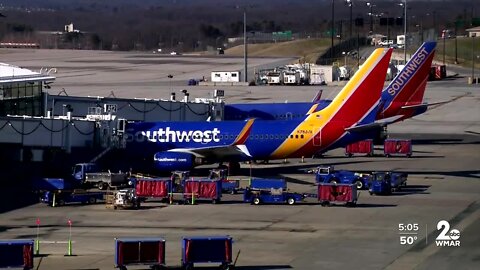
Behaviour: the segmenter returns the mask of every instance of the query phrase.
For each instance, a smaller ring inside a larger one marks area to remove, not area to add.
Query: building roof
[[[28,82],[37,81],[51,81],[55,80],[55,77],[37,72],[32,71],[28,69],[4,63],[0,63],[0,83]]]
[[[474,27],[472,28],[466,29],[467,32],[480,32],[480,26],[476,27]]]

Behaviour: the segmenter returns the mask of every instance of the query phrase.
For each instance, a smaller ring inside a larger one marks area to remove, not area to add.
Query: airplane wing
[[[450,102],[452,101],[442,101],[444,102],[429,103],[425,103],[414,105],[407,105],[400,107],[403,109],[411,109],[427,107],[437,105],[445,104]]]
[[[225,158],[243,156],[248,157],[252,157],[248,150],[245,144],[249,136],[253,124],[256,119],[247,119],[245,125],[238,135],[233,143],[229,145],[213,146],[209,146],[197,148],[179,148],[168,150],[168,152],[184,153],[188,153],[193,155],[197,157],[206,158]]]
[[[378,120],[368,124],[358,125],[353,126],[345,129],[346,131],[353,132],[362,132],[369,131],[373,129],[376,129],[381,128],[394,122],[403,117],[403,115],[398,115],[387,118]]]
[[[224,159],[225,158],[243,156],[252,157],[245,145],[241,144],[242,145],[237,145],[217,146],[213,147],[193,148],[180,148],[168,150],[168,152],[182,153],[186,153],[194,155],[196,157],[207,158],[212,157]]]

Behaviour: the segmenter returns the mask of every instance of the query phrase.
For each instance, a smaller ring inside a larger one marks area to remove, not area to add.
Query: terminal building
[[[219,99],[198,99],[192,102],[189,98],[189,93],[183,89],[183,98],[178,101],[174,92],[168,99],[153,99],[143,98],[125,99],[112,97],[86,97],[70,96],[64,91],[57,95],[49,95],[55,79],[48,70],[37,72],[6,64],[0,64],[0,176],[19,178],[26,180],[36,177],[64,177],[75,163],[108,160],[108,164],[113,164],[112,158],[116,158],[124,145],[123,140],[125,121],[196,121],[219,120],[223,118],[223,102]]]

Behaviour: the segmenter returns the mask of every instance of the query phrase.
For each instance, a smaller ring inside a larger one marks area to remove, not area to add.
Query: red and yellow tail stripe
[[[320,111],[311,114],[300,124],[295,129],[291,134],[295,135],[300,134],[304,134],[303,139],[286,139],[272,154],[272,158],[282,158],[288,156],[303,156],[312,154],[327,147],[334,142],[343,136],[345,129],[360,121],[371,110],[378,104],[383,87],[390,58],[393,49],[376,49],[366,61],[361,68],[326,108]]]

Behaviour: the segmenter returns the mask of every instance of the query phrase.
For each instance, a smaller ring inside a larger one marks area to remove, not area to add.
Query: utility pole
[[[332,8],[331,13],[332,11],[331,17],[332,15],[331,28],[331,51],[330,49],[331,55],[330,54],[331,61],[333,61],[335,53],[334,50],[334,30],[335,26],[334,21],[335,21],[334,14],[334,0],[332,0]]]
[[[443,40],[443,65],[445,65],[446,48],[446,43],[445,41],[447,32],[445,30],[442,32]]]
[[[457,21],[459,20],[455,21],[455,29],[454,27],[455,33],[454,31],[455,39],[455,62],[453,63],[458,64],[458,59],[457,55],[458,57],[457,50],[457,34],[458,22],[460,21]]]
[[[407,47],[408,40],[407,37],[407,0],[404,0],[404,65],[406,65],[407,61],[407,55],[406,57]]]
[[[247,28],[247,24],[246,9],[244,9],[244,47],[244,81],[247,82],[248,82],[248,74],[247,55],[247,34],[246,30]]]
[[[353,37],[353,21],[352,12],[353,4],[353,0],[345,0],[345,2],[348,6],[350,10],[350,19],[349,34],[349,38],[352,39]]]
[[[472,84],[474,83],[474,79],[475,73],[474,68],[475,70],[475,33],[472,33],[472,76],[471,80]],[[478,82],[479,81],[475,82],[478,83]]]

